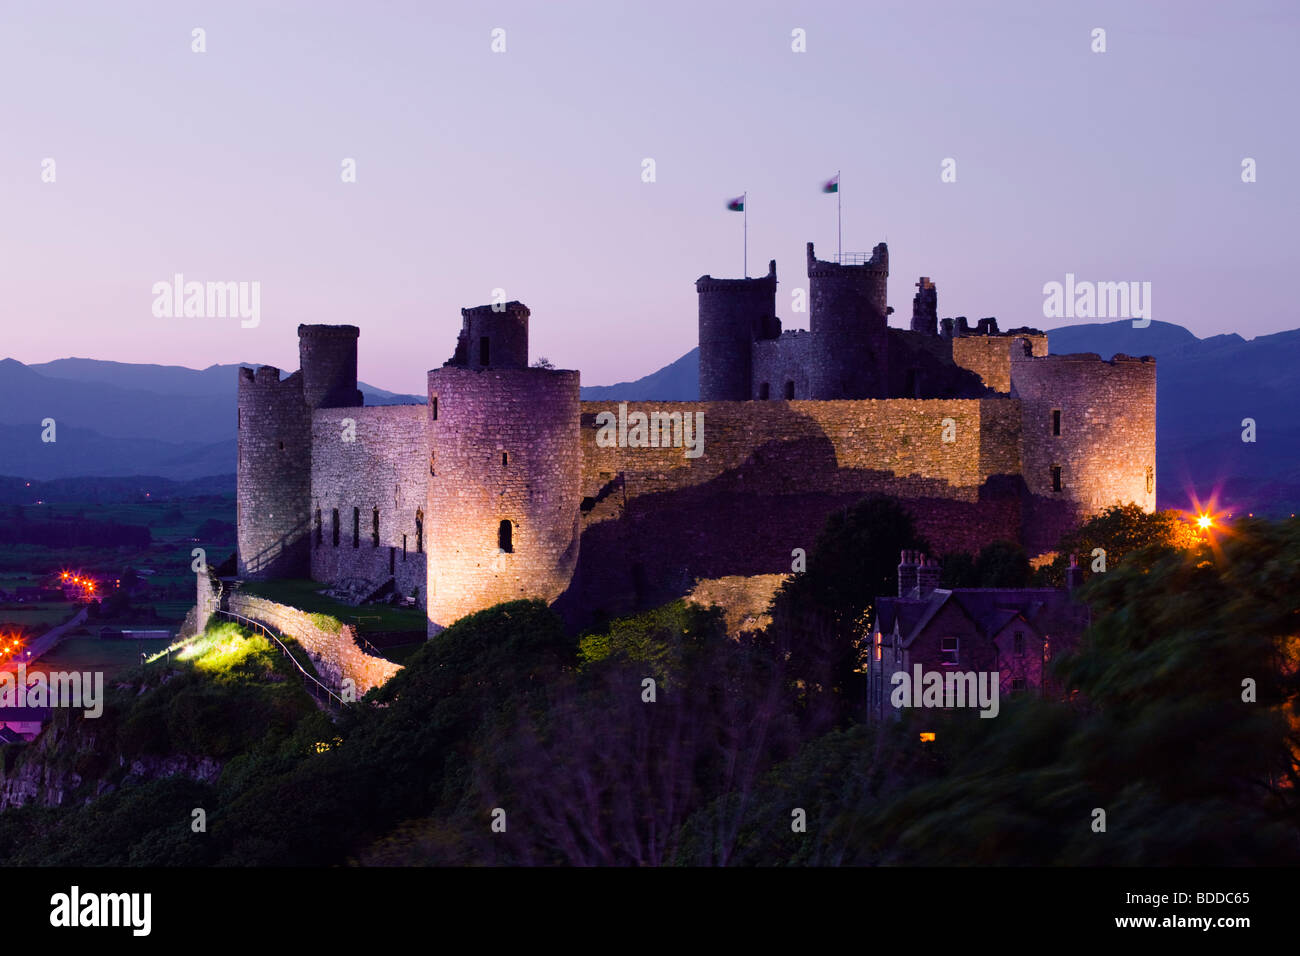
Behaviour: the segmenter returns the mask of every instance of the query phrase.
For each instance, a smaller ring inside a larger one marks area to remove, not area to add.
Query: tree
[[[902,549],[929,550],[926,542],[918,536],[910,513],[894,498],[876,495],[831,515],[809,554],[807,570],[788,579],[773,598],[771,626],[766,630],[776,656],[785,662],[790,678],[801,696],[808,733],[820,733],[846,721],[865,707],[866,691],[864,672],[870,623],[877,597],[897,594],[897,560]]]
[[[1076,554],[1085,579],[1091,576],[1097,548],[1104,551],[1107,571],[1133,552],[1151,546],[1170,548],[1194,546],[1199,537],[1179,512],[1171,510],[1150,513],[1133,504],[1111,506],[1060,538],[1055,561],[1038,569],[1037,580],[1042,586],[1063,587],[1070,554]]]

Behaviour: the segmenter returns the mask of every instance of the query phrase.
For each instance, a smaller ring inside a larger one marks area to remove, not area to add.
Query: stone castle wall
[[[1017,340],[1029,341],[1034,356],[1045,356],[1048,352],[1048,338],[1046,334],[1027,333],[1022,335],[980,335],[960,336],[950,339],[952,360],[955,364],[978,374],[985,385],[1003,394],[1009,394],[1011,389],[1011,352]]]
[[[308,507],[310,491],[311,425],[303,395],[303,377],[299,371],[281,381],[278,369],[267,366],[255,370],[240,368],[238,379],[237,446],[237,534],[240,577],[256,578],[306,576],[309,566],[309,532]]]
[[[619,412],[617,403],[582,403],[582,533],[578,574],[564,607],[566,614],[620,614],[685,595],[701,579],[790,573],[793,548],[811,549],[829,514],[875,492],[898,496],[912,512],[920,530],[938,550],[976,550],[995,539],[1021,540],[1026,500],[1020,479],[1019,402],[1008,397],[973,400],[869,400],[830,402],[627,403],[627,412],[704,414],[704,452],[698,459],[686,459],[681,448],[598,447],[596,417],[601,411]],[[942,441],[945,419],[952,419],[954,442]]]
[[[579,374],[575,371],[536,369],[472,369],[447,366],[428,372],[428,419],[431,475],[428,480],[430,561],[428,581],[430,630],[432,634],[466,614],[509,600],[535,597],[551,601],[567,588],[576,565],[580,482],[582,467],[579,440]]]
[[[357,645],[355,629],[346,623],[337,633],[323,628],[313,621],[310,615],[298,609],[261,598],[233,591],[224,596],[225,609],[263,624],[275,631],[297,641],[309,655],[322,683],[339,693],[344,679],[354,680],[357,699],[371,689],[380,686],[401,669],[401,665],[367,654]]]
[[[1082,516],[1115,503],[1135,503],[1148,511],[1155,510],[1156,390],[1156,360],[1118,355],[1107,361],[1092,353],[1050,356],[1030,359],[1013,353],[1012,388],[1023,404],[1022,449],[1025,482],[1032,493],[1045,498],[1076,502]],[[1053,468],[1060,468],[1061,491],[1053,490]],[[1055,434],[1055,412],[1060,411],[1060,435]]]
[[[397,592],[406,597],[414,592],[421,607],[425,604],[427,574],[425,556],[428,528],[423,516],[426,503],[429,470],[425,407],[416,405],[320,409],[313,414],[311,469],[311,578],[331,582],[358,577],[379,585],[393,576]],[[350,418],[356,431],[352,442],[344,439],[352,431],[344,425]],[[337,512],[338,534],[335,545],[334,523]]]

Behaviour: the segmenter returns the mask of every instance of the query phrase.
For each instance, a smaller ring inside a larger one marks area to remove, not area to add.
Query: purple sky
[[[423,392],[425,371],[451,356],[463,306],[488,302],[496,286],[532,307],[532,353],[580,370],[587,385],[638,377],[676,358],[697,343],[695,278],[741,274],[741,215],[724,210],[727,198],[749,191],[749,274],[778,259],[778,313],[788,328],[807,328],[807,314],[791,314],[790,289],[805,285],[804,242],[835,252],[835,200],[818,185],[842,168],[845,252],[889,241],[894,324],[905,324],[918,275],[937,281],[940,315],[998,316],[1001,326],[1070,324],[1042,318],[1043,284],[1073,272],[1079,279],[1151,281],[1154,319],[1179,323],[1201,336],[1234,331],[1247,337],[1296,327],[1300,156],[1295,108],[1300,16],[1294,3],[922,3],[607,3],[6,3],[0,9],[0,286],[5,312],[0,353],[30,363],[68,356],[195,366],[240,360],[297,368],[295,325],[302,321],[360,325],[360,378],[389,390]],[[261,326],[244,330],[236,318],[155,319],[151,286],[179,271],[189,279],[261,282]],[[191,28],[207,29],[207,53],[191,53]],[[1107,29],[1107,53],[1090,52],[1092,28]],[[1242,158],[1257,159],[1258,183],[1241,182]],[[939,182],[944,157],[957,159],[957,183]],[[357,183],[339,181],[344,157],[357,159]],[[492,28],[506,29],[507,53],[490,52]],[[791,52],[791,30],[807,30],[807,53]],[[56,159],[57,182],[41,183],[43,158]],[[656,160],[657,182],[641,182],[642,158]]]

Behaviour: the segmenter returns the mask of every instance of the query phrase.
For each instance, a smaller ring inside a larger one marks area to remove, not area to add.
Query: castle
[[[1150,357],[1048,354],[1046,334],[1028,327],[1000,333],[995,319],[937,319],[937,287],[926,277],[919,281],[909,330],[888,327],[888,247],[824,262],[807,244],[810,329],[783,332],[776,314],[776,263],[761,278],[699,279],[699,402],[582,402],[577,371],[528,366],[528,310],[520,301],[465,309],[453,357],[427,374],[427,405],[364,406],[357,384],[357,327],[299,325],[300,370],[282,379],[274,366],[240,370],[238,393],[238,575],[243,578],[304,577],[327,583],[355,580],[417,598],[433,634],[467,614],[513,598],[543,598],[576,622],[605,618],[682,596],[703,581],[743,581],[790,572],[795,549],[810,549],[828,514],[874,492],[902,498],[923,534],[942,550],[974,550],[996,539],[1019,541],[1033,556],[1054,548],[1060,533],[1109,504],[1130,502],[1155,509],[1155,361]],[[668,436],[685,418],[702,424],[694,458]],[[651,431],[649,441],[608,440],[611,416]]]

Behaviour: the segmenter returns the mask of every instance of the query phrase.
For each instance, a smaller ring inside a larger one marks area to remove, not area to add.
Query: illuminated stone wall
[[[415,592],[419,606],[425,605],[427,576],[426,561],[428,526],[420,533],[418,526],[427,505],[428,465],[425,407],[416,405],[320,409],[313,414],[311,493],[312,532],[311,578],[332,583],[349,577],[367,580],[378,586],[393,576],[397,592],[406,597]],[[333,523],[336,509],[339,523],[338,544],[334,544]]]
[[[478,369],[446,366],[428,372],[429,462],[432,473],[428,479],[429,551],[428,592],[429,627],[432,635],[464,615],[507,601],[530,597],[552,601],[568,586],[577,561],[580,484],[583,469],[579,435],[579,374],[575,371],[536,369]],[[501,522],[509,522],[509,553],[501,551]]]

